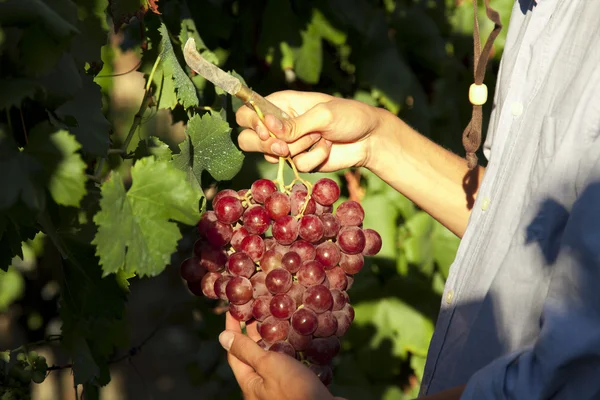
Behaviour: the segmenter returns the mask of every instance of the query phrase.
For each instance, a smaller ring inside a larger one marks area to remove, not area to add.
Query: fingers
[[[292,143],[287,143],[281,140],[269,137],[265,140],[261,139],[253,130],[248,129],[241,131],[238,137],[238,143],[241,149],[247,152],[261,152],[276,157],[285,157],[291,154],[293,156],[306,150],[319,140],[322,137],[317,133],[305,136]]]
[[[324,103],[319,103],[304,113],[295,118],[280,121],[271,115],[267,115],[264,122],[267,129],[271,131],[277,137],[287,142],[294,142],[306,135],[313,133],[320,133],[328,131],[335,118],[333,114],[332,109],[329,105],[329,101]]]
[[[308,172],[312,171],[328,160],[331,152],[332,142],[322,138],[317,144],[311,151],[302,153],[293,158],[295,164],[299,171],[304,172]]]
[[[247,334],[250,338],[256,342],[258,342],[261,338],[260,334],[258,332],[257,325],[257,321],[255,320],[250,323],[246,325],[246,328]]]
[[[240,386],[244,392],[250,390],[261,380],[260,376],[256,373],[254,368],[238,358],[230,351],[228,351],[228,362]],[[222,332],[219,338],[221,344],[227,351],[232,346],[231,342],[235,336],[238,336],[246,339],[254,344],[260,351],[265,352],[259,346],[250,339],[246,337],[242,334],[240,323],[232,317],[228,311],[226,314],[226,331]]]

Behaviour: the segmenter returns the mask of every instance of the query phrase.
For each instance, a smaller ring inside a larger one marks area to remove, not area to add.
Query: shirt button
[[[445,300],[448,305],[452,304],[453,299],[454,295],[454,291],[453,290],[449,290],[446,295]]]
[[[523,104],[520,102],[515,102],[511,104],[511,112],[513,116],[519,116],[522,114],[523,110]]]
[[[484,197],[481,203],[481,209],[482,211],[486,211],[490,204],[490,200],[489,197]]]

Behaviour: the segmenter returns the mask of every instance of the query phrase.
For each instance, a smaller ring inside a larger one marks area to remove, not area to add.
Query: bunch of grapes
[[[380,235],[375,230],[363,228],[364,210],[358,202],[348,200],[341,203],[333,214],[333,205],[340,197],[340,187],[332,180],[324,177],[315,183],[310,194],[305,184],[297,183],[284,192],[278,191],[275,182],[262,178],[253,183],[250,190],[223,190],[217,193],[212,202],[213,211],[205,211],[198,225],[199,239],[195,242],[193,255],[181,263],[181,275],[187,282],[189,290],[196,295],[228,301],[230,314],[239,321],[256,320],[261,340],[257,343],[267,350],[283,353],[301,360],[328,386],[332,379],[331,361],[340,350],[339,338],[345,334],[354,318],[354,311],[347,294],[357,273],[364,267],[364,256],[373,256],[380,251],[382,244]]]

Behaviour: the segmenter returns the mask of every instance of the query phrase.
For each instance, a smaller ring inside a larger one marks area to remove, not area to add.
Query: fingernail
[[[273,116],[272,119],[273,122],[272,123],[273,126],[276,130],[281,131],[283,130],[283,125],[281,121]]]
[[[229,351],[233,342],[234,338],[234,334],[230,332],[226,331],[223,331],[219,336],[219,341],[222,346],[225,350]]]
[[[312,142],[314,142],[320,139],[321,135],[317,133],[313,133],[315,134],[310,134],[309,137]]]
[[[257,125],[255,129],[256,132],[261,138],[268,137],[268,133],[265,127],[261,125]]]
[[[331,148],[333,144],[334,143],[328,140],[325,140],[326,144],[329,148]]]
[[[271,147],[271,151],[275,154],[278,155],[283,155],[283,151],[284,153],[282,146],[278,143],[273,143]]]

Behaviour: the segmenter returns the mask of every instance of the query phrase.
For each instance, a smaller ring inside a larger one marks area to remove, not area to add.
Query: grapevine
[[[334,213],[333,205],[340,199],[340,188],[332,179],[322,178],[312,185],[300,176],[290,156],[280,158],[277,180],[259,179],[250,188],[237,191],[226,189],[217,193],[212,200],[212,210],[204,213],[198,225],[198,238],[194,246],[192,255],[181,263],[181,276],[187,283],[189,290],[196,295],[228,302],[231,315],[242,324],[252,320],[256,320],[261,348],[295,357],[309,367],[325,385],[329,385],[333,379],[332,360],[340,351],[340,338],[347,332],[354,318],[354,311],[347,292],[351,287],[355,276],[364,267],[364,257],[377,255],[382,246],[382,238],[375,230],[363,228],[364,211],[359,202],[348,200],[340,203]],[[282,166],[287,160],[296,176],[288,186],[283,180]],[[253,105],[260,119],[264,121],[264,115]]]

